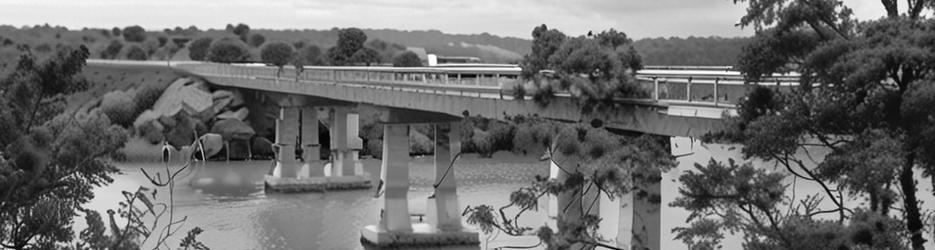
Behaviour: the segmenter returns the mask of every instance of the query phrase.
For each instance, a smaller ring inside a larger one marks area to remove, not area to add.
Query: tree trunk
[[[909,154],[906,159],[906,162],[899,177],[901,188],[905,196],[904,199],[904,204],[906,213],[907,229],[910,235],[911,247],[916,250],[920,250],[924,249],[924,245],[925,239],[923,238],[922,231],[923,226],[922,219],[916,196],[916,185],[913,178],[914,154]]]

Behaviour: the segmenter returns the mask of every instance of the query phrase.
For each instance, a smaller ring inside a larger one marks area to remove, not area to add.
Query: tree
[[[211,45],[213,41],[213,38],[207,37],[204,37],[196,39],[188,44],[189,53],[189,57],[193,60],[202,61],[206,60],[208,52],[208,49]]]
[[[86,89],[88,84],[79,74],[90,52],[83,46],[75,49],[65,46],[46,61],[39,63],[27,50],[21,57],[14,71],[0,82],[0,178],[0,236],[0,246],[13,249],[36,248],[49,248],[60,242],[70,242],[74,234],[70,228],[75,211],[93,197],[92,188],[110,183],[112,179],[107,175],[119,171],[105,159],[115,156],[115,152],[122,147],[128,135],[121,127],[112,125],[107,117],[98,112],[83,114],[63,114],[65,96]]]
[[[248,61],[250,55],[246,45],[241,41],[233,39],[222,39],[212,43],[208,50],[207,60],[212,62],[227,63],[236,63]]]
[[[636,71],[642,68],[641,59],[631,45],[632,41],[623,33],[612,30],[601,33],[594,37],[581,36],[571,38],[567,37],[561,32],[543,25],[533,29],[532,53],[526,56],[521,64],[523,68],[522,77],[533,81],[532,91],[516,91],[520,93],[532,92],[535,101],[541,105],[548,105],[557,91],[567,91],[578,101],[584,113],[612,107],[618,97],[642,97],[647,94],[636,82],[634,75]],[[545,70],[550,71],[545,75],[539,73]]]
[[[276,42],[267,43],[261,50],[261,60],[265,63],[274,65],[278,67],[277,76],[282,70],[285,65],[291,63],[295,55],[295,50],[291,44],[284,42],[278,41]]]
[[[860,217],[867,211],[877,217],[890,218],[897,207],[904,231],[897,233],[914,249],[923,249],[925,224],[917,193],[915,171],[921,171],[925,178],[935,178],[935,146],[932,142],[935,137],[935,122],[931,105],[935,105],[935,65],[929,63],[935,60],[935,23],[921,12],[933,9],[932,1],[906,1],[910,4],[903,13],[898,12],[895,0],[882,1],[887,16],[877,20],[858,22],[852,18],[852,10],[841,2],[828,0],[806,1],[749,0],[748,13],[741,20],[741,25],[752,26],[758,31],[752,42],[743,49],[738,67],[751,82],[778,72],[796,71],[801,73],[800,88],[789,91],[777,91],[763,87],[756,87],[738,104],[738,117],[733,117],[727,130],[711,135],[706,139],[740,143],[744,145],[744,156],[776,162],[796,178],[818,183],[823,188],[822,199],[829,199],[836,209],[816,213],[831,212],[838,216],[836,227]],[[774,217],[782,235],[789,235],[787,223],[826,223],[830,222],[807,214],[792,221]],[[830,151],[824,158],[818,159],[817,167],[809,167],[796,154],[810,149]],[[866,205],[844,203],[841,197],[846,194],[850,197],[863,196],[870,198]],[[719,216],[723,222],[729,218]]]
[[[101,58],[104,59],[113,59],[117,56],[124,46],[123,43],[118,40],[112,40],[108,45],[101,53]]]
[[[358,50],[362,49],[367,38],[366,34],[361,30],[357,28],[347,28],[339,31],[337,45],[328,50],[328,54],[331,64],[339,66],[348,64],[351,58]]]
[[[134,45],[130,45],[127,49],[126,58],[130,60],[144,61],[148,59],[148,53],[141,47],[139,45],[133,44]]]
[[[590,249],[598,246],[611,249],[619,249],[604,243],[600,236],[595,233],[601,218],[591,212],[593,200],[586,200],[585,196],[604,195],[617,198],[633,192],[633,197],[650,202],[659,203],[660,195],[644,188],[659,183],[661,173],[674,167],[676,162],[669,153],[666,138],[649,136],[624,136],[614,134],[603,128],[597,128],[584,124],[563,124],[542,119],[517,117],[510,121],[516,125],[516,135],[512,137],[513,149],[535,154],[543,150],[560,169],[558,178],[537,176],[531,185],[522,187],[511,193],[509,204],[498,208],[488,205],[468,206],[465,212],[469,224],[478,225],[481,231],[488,234],[497,230],[513,236],[533,234],[549,249]],[[546,195],[557,196],[559,210],[555,229],[544,225],[536,228],[520,224],[520,218],[525,212],[536,209],[540,198]],[[517,211],[515,215],[506,211]],[[526,246],[514,248],[532,248]],[[492,144],[495,140],[486,142]]]
[[[110,32],[114,35],[112,36],[119,37],[121,36],[121,32],[122,30],[118,27],[114,27],[113,29],[112,27],[112,32]]]
[[[422,67],[423,65],[421,60],[418,55],[411,51],[407,51],[394,57],[393,62],[393,67]]]
[[[381,58],[378,52],[372,49],[368,48],[362,48],[353,54],[350,59],[350,62],[361,64],[368,66],[372,64],[380,63]]]
[[[247,42],[248,35],[250,32],[250,27],[247,25],[242,23],[238,23],[231,31],[231,32],[239,37],[243,42]]]
[[[263,35],[259,34],[253,34],[250,36],[249,43],[252,47],[259,47],[265,43],[266,39]]]
[[[145,31],[142,27],[137,25],[132,25],[134,26],[129,26],[124,28],[122,32],[122,34],[125,40],[129,42],[143,42],[146,38],[147,36]]]
[[[318,46],[312,45],[306,45],[299,50],[296,60],[301,60],[302,65],[323,65],[324,63],[322,58],[322,54],[321,50]]]

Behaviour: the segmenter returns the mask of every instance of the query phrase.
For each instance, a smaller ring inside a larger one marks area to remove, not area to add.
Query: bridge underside
[[[664,106],[639,103],[622,103],[611,112],[602,112],[602,114],[583,114],[580,107],[571,98],[557,98],[550,103],[548,107],[543,107],[530,100],[516,100],[491,97],[467,96],[452,91],[440,90],[421,90],[384,86],[369,86],[319,81],[297,81],[258,78],[241,78],[210,76],[198,76],[216,85],[265,91],[273,93],[288,94],[289,100],[314,106],[323,105],[335,105],[356,103],[367,104],[386,109],[380,121],[386,123],[431,123],[452,121],[468,115],[472,116],[477,115],[488,118],[499,119],[516,116],[540,117],[557,120],[575,122],[589,122],[596,119],[603,121],[604,125],[612,129],[660,135],[696,137],[717,129],[723,126],[723,120],[716,118],[674,115],[668,113],[668,108]]]

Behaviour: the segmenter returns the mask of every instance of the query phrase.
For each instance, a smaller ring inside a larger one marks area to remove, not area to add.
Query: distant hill
[[[126,45],[114,57],[120,59],[125,59],[127,49],[133,45],[142,47],[149,51],[151,60],[164,60],[170,47],[179,50],[178,46],[171,45],[177,40],[186,41],[205,36],[217,38],[224,37],[236,37],[230,30],[216,29],[200,30],[195,27],[170,29],[159,31],[148,31],[146,41],[142,42],[126,42],[124,38],[113,33],[112,29],[93,29],[69,30],[63,27],[53,27],[48,25],[28,27],[15,27],[7,25],[0,25],[0,74],[13,66],[19,53],[15,47],[26,44],[39,56],[50,53],[60,46],[67,45],[85,44],[90,48],[92,58],[100,58],[106,47],[113,41],[119,41]],[[512,37],[502,37],[486,33],[466,35],[462,34],[447,34],[437,30],[419,31],[405,31],[389,29],[363,29],[370,40],[382,40],[388,44],[386,51],[382,51],[387,62],[402,47],[423,48],[425,52],[448,56],[471,56],[481,58],[484,62],[499,63],[518,63],[531,49],[531,40]],[[689,37],[687,38],[649,38],[636,40],[634,44],[637,51],[642,55],[645,65],[734,65],[742,47],[749,42],[751,38]],[[336,44],[338,32],[337,28],[326,30],[285,30],[251,29],[249,34],[259,34],[265,37],[265,41],[285,41],[290,43],[316,45],[324,50]],[[259,47],[250,47],[253,60],[259,60]],[[179,54],[186,55],[186,49],[181,49],[174,59],[179,61]]]
[[[751,41],[751,38],[692,37],[682,38],[672,37],[674,38],[646,38],[638,40],[634,42],[634,48],[639,52],[642,57],[644,65],[684,65],[707,66],[731,66],[736,65],[738,56],[741,52],[743,47]]]

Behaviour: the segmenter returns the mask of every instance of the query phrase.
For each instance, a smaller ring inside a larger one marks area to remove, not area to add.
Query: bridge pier
[[[318,133],[318,110],[311,106],[281,106],[276,122],[276,142],[274,146],[276,153],[276,163],[274,169],[265,178],[265,185],[270,191],[287,192],[298,192],[341,189],[365,189],[370,187],[369,176],[362,172],[354,172],[350,175],[338,175],[326,176],[320,156],[320,143]],[[356,139],[356,120],[353,134]],[[346,131],[348,126],[344,126]]]
[[[359,159],[359,152],[362,148],[362,141],[359,137],[359,114],[351,112],[350,107],[335,107],[332,118],[331,139],[332,163],[332,169],[331,176],[358,176],[363,175],[363,170],[362,165]]]
[[[410,157],[409,156],[409,124],[384,124],[383,157],[381,176],[384,182],[383,208],[379,224],[365,226],[361,231],[362,239],[370,244],[386,247],[413,246],[433,246],[479,244],[478,233],[465,230],[462,226],[457,199],[457,191],[454,168],[450,169],[453,158],[460,150],[460,128],[454,123],[435,124],[436,133],[435,169],[437,186],[433,197],[428,198],[427,207],[428,223],[413,223],[409,211],[408,202]]]

